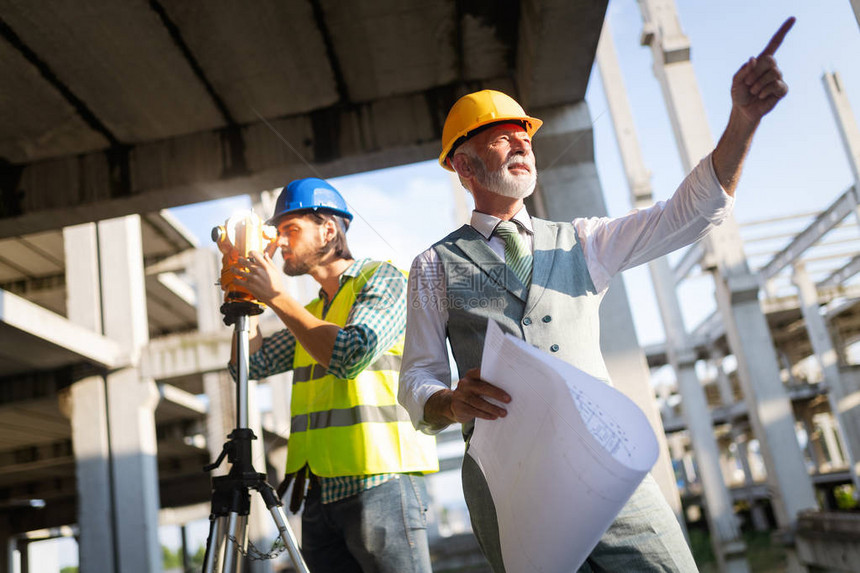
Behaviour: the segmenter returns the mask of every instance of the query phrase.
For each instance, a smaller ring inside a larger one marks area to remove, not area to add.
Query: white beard
[[[517,199],[523,199],[531,195],[535,190],[537,176],[533,166],[529,165],[519,157],[511,157],[497,170],[489,173],[481,160],[472,161],[479,166],[477,177],[482,186],[499,195]],[[514,175],[508,171],[508,167],[516,164],[524,164],[530,167],[529,176],[520,176]]]

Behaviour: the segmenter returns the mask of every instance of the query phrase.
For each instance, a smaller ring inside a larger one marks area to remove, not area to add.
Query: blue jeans
[[[649,473],[605,533],[578,572],[583,573],[634,571],[638,573],[651,572],[696,573],[698,569],[675,516],[652,477]],[[472,457],[466,454],[463,461],[462,474],[464,492],[473,528],[482,550],[495,573],[520,573],[506,571],[503,563],[495,508],[486,482],[480,469]]]
[[[427,494],[423,476],[399,475],[398,477],[353,496],[327,504],[321,504],[319,486],[312,487],[308,492],[302,517],[302,553],[311,573],[432,573],[426,531]]]

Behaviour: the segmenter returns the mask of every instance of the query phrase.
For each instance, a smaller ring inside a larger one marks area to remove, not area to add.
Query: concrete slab
[[[70,322],[62,317],[11,293],[0,290],[0,337],[5,341],[0,347],[0,374],[7,375],[30,370],[44,370],[84,362],[110,368],[120,366],[126,360],[118,344]]]

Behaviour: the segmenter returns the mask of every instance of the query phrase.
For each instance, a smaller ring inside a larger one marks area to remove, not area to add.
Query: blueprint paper
[[[489,320],[481,368],[481,378],[505,390],[511,397],[506,417],[491,421],[477,418],[468,451],[483,472],[495,505],[506,572],[574,572],[584,561],[659,456],[657,440],[643,412],[631,400],[607,384],[503,332],[494,322]]]

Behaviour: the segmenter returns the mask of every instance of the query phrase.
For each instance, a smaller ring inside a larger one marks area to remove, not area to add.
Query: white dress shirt
[[[694,242],[729,216],[734,202],[732,197],[725,193],[717,178],[709,155],[687,176],[670,199],[616,218],[601,217],[577,218],[572,221],[582,247],[589,273],[598,293],[604,294],[613,276],[620,272],[664,255]],[[431,247],[414,258],[409,275],[409,296],[404,350],[399,383],[398,399],[407,410],[415,427],[429,433],[437,433],[442,428],[432,428],[424,422],[424,406],[428,398],[441,390],[451,388],[451,373],[446,342],[447,309],[444,303],[446,291],[444,270],[435,250]],[[492,250],[504,261],[504,239],[492,234],[500,219],[474,210],[469,224],[483,236]],[[524,206],[513,218],[529,249],[533,252],[533,229],[530,217]]]

